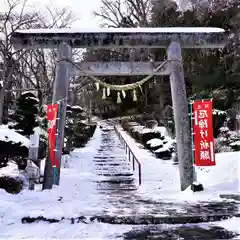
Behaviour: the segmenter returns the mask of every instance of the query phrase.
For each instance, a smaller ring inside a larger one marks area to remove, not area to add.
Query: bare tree
[[[31,87],[35,88],[37,92],[39,100],[39,105],[41,106],[44,100],[50,100],[51,96],[52,90],[55,75],[56,50],[52,49],[33,49],[23,56],[22,61],[24,75],[26,82],[30,83]],[[46,6],[45,11],[41,15],[39,14],[37,23],[32,27],[37,28],[63,28],[70,27],[73,22],[77,20],[72,10],[68,8],[64,8],[60,9],[54,7]],[[79,52],[75,52],[76,55]]]
[[[102,5],[100,12],[94,12],[95,16],[100,17],[103,21],[103,26],[112,27],[125,27],[144,26],[148,26],[150,17],[151,7],[151,1],[149,0],[123,0],[125,1],[117,0],[113,1],[109,0],[103,0],[101,1]]]
[[[36,12],[29,13],[25,13],[26,3],[27,5],[27,0],[6,0],[8,11],[1,14],[0,25],[0,31],[3,37],[0,41],[0,58],[2,62],[2,86],[0,90],[0,125],[3,121],[4,105],[7,100],[8,95],[7,92],[12,86],[14,81],[18,78],[19,68],[20,70],[19,63],[19,59],[27,52],[23,50],[15,50],[10,42],[10,37],[11,33],[37,21],[38,17]],[[20,10],[16,10],[20,8]]]

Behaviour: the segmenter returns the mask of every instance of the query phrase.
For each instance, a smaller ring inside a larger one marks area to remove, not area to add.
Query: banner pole
[[[194,101],[191,101],[190,104],[190,113],[191,119],[190,124],[191,122],[191,127],[192,143],[191,141],[192,145],[192,154],[193,170],[193,181],[196,182],[197,182],[197,175],[195,163],[195,159],[194,154],[195,154],[194,141],[194,130],[193,123],[195,119],[195,117],[193,115],[193,105]]]
[[[56,185],[57,185],[58,172],[57,169],[57,160],[59,159],[57,159],[59,155],[59,138],[60,120],[59,122],[60,116],[60,104],[58,104],[58,110],[56,122],[57,122],[56,140],[55,149],[54,161],[53,172],[53,184]]]

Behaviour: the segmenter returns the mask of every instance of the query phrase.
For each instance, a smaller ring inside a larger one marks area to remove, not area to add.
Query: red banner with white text
[[[216,165],[215,159],[214,148],[213,124],[212,119],[212,100],[197,100],[199,101],[194,101],[193,106],[193,117],[194,145],[194,162],[196,166],[212,166]]]
[[[56,138],[57,126],[58,105],[59,104],[54,104],[52,105],[47,105],[47,111],[48,129],[48,134],[50,157],[52,165],[53,167],[54,165],[58,166],[58,162],[57,159],[55,159]]]

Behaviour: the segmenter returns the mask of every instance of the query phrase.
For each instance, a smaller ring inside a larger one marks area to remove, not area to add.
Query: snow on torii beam
[[[155,63],[149,62],[122,62],[114,61],[112,62],[75,62],[75,64],[79,66],[84,72],[76,68],[75,69],[74,75],[79,76],[85,76],[89,75],[96,76],[130,76],[135,75],[142,76],[155,74],[153,75],[170,75],[170,71],[167,62],[158,72],[154,70],[164,62],[153,62]]]
[[[180,27],[174,28],[101,28],[91,29],[87,28],[79,29],[36,29],[20,30],[11,34],[11,42],[18,48],[57,48],[63,41],[73,48],[88,48],[90,47],[97,48],[164,48],[168,47],[171,42],[176,41],[180,43],[182,48],[220,48],[224,47],[225,37],[224,30],[219,28],[196,28]]]

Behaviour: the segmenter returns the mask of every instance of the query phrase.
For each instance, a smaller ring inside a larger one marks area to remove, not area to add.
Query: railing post
[[[140,163],[138,168],[139,172],[139,184],[140,186],[142,182],[141,175],[141,167]]]
[[[135,171],[135,159],[134,155],[132,159],[133,163],[133,171]]]
[[[125,149],[126,154],[128,155],[129,161],[130,163],[131,161],[131,155],[132,153],[132,158],[133,164],[132,162],[133,167],[133,171],[135,171],[135,161],[137,162],[138,166],[138,172],[139,184],[140,186],[142,182],[141,169],[141,165],[139,161],[137,159],[134,154],[131,150],[127,143],[121,134],[118,130],[117,127],[114,126],[115,132],[116,130],[117,135],[119,138]]]

